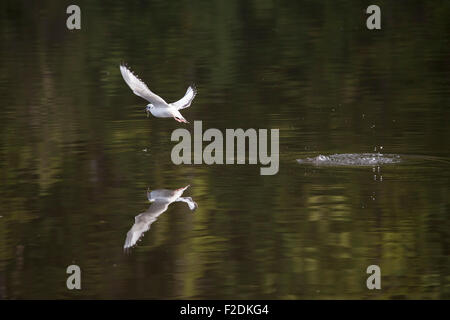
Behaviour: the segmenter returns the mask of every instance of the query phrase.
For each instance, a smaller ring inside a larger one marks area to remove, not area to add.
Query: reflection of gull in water
[[[120,64],[120,71],[125,81],[137,96],[145,99],[151,103],[146,106],[147,117],[151,112],[153,116],[161,118],[168,118],[173,117],[176,121],[180,122],[189,123],[181,114],[179,110],[189,107],[197,92],[195,88],[191,86],[187,89],[184,97],[177,101],[172,103],[168,103],[149,89],[146,84],[124,65]]]
[[[191,210],[195,210],[197,206],[196,202],[193,201],[191,197],[180,197],[189,186],[188,186],[174,190],[158,189],[147,193],[148,200],[152,203],[148,209],[135,217],[135,222],[131,229],[128,231],[124,246],[124,250],[133,247],[143,234],[150,229],[151,224],[156,221],[159,216],[166,211],[169,205],[174,202],[186,202]]]

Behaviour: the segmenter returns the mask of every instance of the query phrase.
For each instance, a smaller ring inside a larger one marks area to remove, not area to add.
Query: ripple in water
[[[385,164],[393,164],[398,163],[402,161],[400,155],[392,154],[370,153],[355,154],[343,154],[321,155],[314,157],[302,159],[297,159],[297,162],[303,164],[323,165],[340,166],[371,166]]]

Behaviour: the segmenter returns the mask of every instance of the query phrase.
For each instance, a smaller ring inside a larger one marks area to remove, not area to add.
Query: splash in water
[[[321,155],[314,157],[302,159],[297,159],[297,162],[303,164],[323,165],[338,166],[372,166],[384,164],[393,164],[401,162],[401,159],[399,155],[392,154],[370,153],[364,153],[360,154],[343,154]]]

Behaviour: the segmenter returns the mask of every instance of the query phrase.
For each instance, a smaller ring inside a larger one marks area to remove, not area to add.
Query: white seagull
[[[172,117],[179,122],[189,123],[181,114],[179,110],[189,107],[197,92],[196,88],[192,86],[188,88],[183,98],[173,103],[168,103],[150,90],[144,82],[140,79],[129,69],[124,64],[120,64],[120,71],[125,81],[132,90],[134,94],[151,102],[146,106],[147,118],[150,112],[153,116],[161,118],[168,118]]]
[[[124,245],[124,249],[126,250],[134,246],[144,233],[149,230],[152,223],[156,221],[159,216],[167,210],[169,205],[174,202],[183,202],[187,203],[190,209],[194,210],[198,207],[196,202],[193,201],[191,197],[181,197],[183,193],[189,186],[188,186],[174,190],[161,189],[155,190],[151,192],[147,191],[147,198],[152,203],[148,209],[135,217],[135,223],[128,232]]]

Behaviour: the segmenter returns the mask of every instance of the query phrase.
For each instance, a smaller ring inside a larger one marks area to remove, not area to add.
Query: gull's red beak
[[[189,123],[186,119],[175,117],[174,118],[177,122],[184,123]]]

